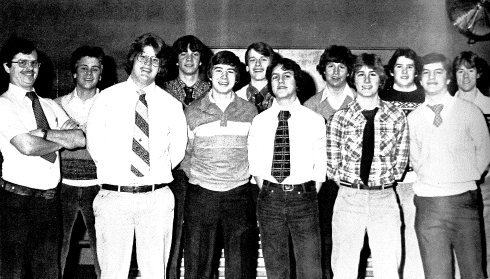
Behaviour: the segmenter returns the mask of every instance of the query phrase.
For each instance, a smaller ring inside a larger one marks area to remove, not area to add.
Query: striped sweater
[[[224,112],[211,100],[211,91],[201,98],[195,101],[185,110],[188,126],[189,139],[185,157],[181,165],[189,178],[189,182],[213,191],[227,191],[247,183],[250,177],[249,170],[247,146],[247,139],[252,120],[257,115],[257,110],[254,105],[234,95],[232,102],[228,105]]]

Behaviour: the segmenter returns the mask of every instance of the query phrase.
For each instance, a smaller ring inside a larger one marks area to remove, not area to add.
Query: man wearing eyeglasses
[[[5,43],[0,54],[0,61],[10,81],[7,91],[0,96],[0,139],[0,149],[4,157],[2,178],[0,182],[0,226],[1,230],[0,245],[2,267],[0,273],[0,278],[23,278],[28,274],[33,278],[59,278],[59,264],[60,220],[59,201],[56,195],[56,188],[60,180],[60,161],[59,150],[63,148],[72,149],[85,146],[85,138],[83,133],[58,105],[52,100],[40,97],[34,87],[40,68],[37,49],[30,40],[12,37]]]
[[[83,217],[93,255],[95,272],[100,279],[100,269],[97,258],[96,247],[95,219],[92,205],[93,201],[99,190],[96,180],[96,166],[87,150],[84,148],[75,150],[65,150],[61,151],[62,163],[62,182],[60,192],[60,198],[62,207],[62,219],[63,237],[61,253],[61,271],[64,275],[65,266],[70,247],[72,231],[79,212]],[[104,52],[100,47],[82,46],[73,51],[70,63],[71,72],[76,85],[73,91],[55,100],[65,111],[70,118],[75,121],[80,128],[85,131],[89,111],[99,93],[97,86],[100,80],[103,66]]]
[[[113,278],[128,278],[133,240],[135,236],[139,270],[143,278],[167,278],[165,273],[170,251],[174,213],[174,197],[168,185],[173,179],[171,170],[178,165],[184,156],[187,139],[186,122],[181,103],[154,83],[158,75],[163,75],[170,53],[169,48],[161,38],[151,33],[140,35],[132,44],[126,61],[126,72],[130,75],[127,81],[115,85],[104,90],[100,93],[90,111],[87,126],[87,147],[97,167],[97,177],[100,187],[93,204],[97,242],[97,251],[102,279]]]

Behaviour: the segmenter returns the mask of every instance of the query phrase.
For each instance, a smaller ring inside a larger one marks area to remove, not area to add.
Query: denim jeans
[[[223,236],[225,264],[225,277],[232,279],[247,279],[256,278],[256,271],[258,250],[257,224],[254,204],[251,191],[251,185],[248,183],[228,191],[221,192],[213,191],[188,183],[184,217],[184,253],[185,279],[210,279],[215,275],[217,262],[214,256],[219,250],[217,246],[219,235]]]
[[[432,197],[427,197],[415,196],[414,200],[416,208],[416,213],[415,226],[423,264],[426,279],[446,279],[453,278],[453,249],[455,251],[461,274],[461,278],[470,279],[483,279],[481,231],[478,207],[478,194],[476,190],[452,196]]]
[[[318,200],[320,219],[320,223],[322,246],[322,267],[323,279],[333,279],[333,273],[331,267],[332,239],[332,224],[333,210],[339,187],[335,182],[331,180],[327,180],[322,186],[318,194]]]
[[[374,275],[377,279],[392,279],[399,278],[399,267],[401,255],[401,218],[395,192],[392,187],[382,190],[361,190],[341,186],[335,203],[332,224],[333,247],[332,256],[332,267],[335,279],[356,279],[358,274],[359,256],[364,243],[365,233],[367,232],[373,261]]]
[[[1,244],[1,256],[2,268],[0,274],[0,278],[5,279],[21,279],[30,273],[30,278],[35,279],[58,278],[59,274],[59,260],[61,229],[59,203],[58,197],[47,199],[40,197],[23,196],[0,189],[0,227],[2,231]]]
[[[322,278],[321,259],[321,244],[317,195],[316,190],[306,192],[304,191],[296,191],[286,192],[280,189],[267,186],[263,186],[260,192],[257,204],[257,211],[266,271],[268,279],[280,279],[291,278],[290,262],[289,239],[289,235],[291,235],[293,250],[296,263],[296,279],[318,279]]]
[[[128,279],[134,237],[136,240],[136,252],[138,267],[141,272],[141,277],[155,279],[166,278],[166,268],[169,256],[172,236],[172,229],[174,213],[174,197],[168,186],[154,191],[143,193],[130,193],[100,190],[93,203],[97,241],[97,251],[101,272],[101,279]]]
[[[483,220],[481,220],[484,224],[484,232],[485,238],[484,236],[486,255],[484,254],[486,266],[487,278],[490,278],[490,177],[486,177],[484,182],[480,186],[483,205],[483,210],[482,208],[483,214]]]
[[[96,185],[87,187],[77,187],[64,184],[61,184],[61,190],[60,194],[62,218],[63,234],[63,238],[61,252],[61,272],[64,273],[67,257],[69,253],[73,227],[77,218],[79,211],[83,218],[87,232],[89,237],[89,241],[93,256],[95,272],[98,278],[100,278],[100,269],[97,256],[96,247],[95,219],[92,204],[99,190],[99,186]]]

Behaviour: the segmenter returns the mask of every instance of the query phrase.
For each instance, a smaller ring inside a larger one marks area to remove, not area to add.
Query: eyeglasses
[[[146,64],[151,61],[151,63],[153,66],[158,67],[160,64],[160,59],[155,57],[151,57],[144,55],[138,55],[137,58],[137,60]]]
[[[36,60],[20,60],[16,61],[11,61],[11,63],[16,63],[22,68],[26,68],[28,65],[33,68],[39,68],[41,64],[41,63]]]

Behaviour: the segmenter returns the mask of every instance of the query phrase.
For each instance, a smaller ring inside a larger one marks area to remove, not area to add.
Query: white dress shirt
[[[56,152],[57,156],[54,164],[48,161],[39,156],[27,156],[20,153],[11,143],[11,139],[20,134],[28,133],[33,130],[37,129],[37,126],[32,106],[32,102],[26,95],[27,91],[13,84],[9,84],[9,89],[0,96],[0,136],[0,149],[4,158],[2,177],[7,181],[31,188],[45,190],[55,188],[60,180],[60,159],[59,152]],[[51,99],[39,98],[42,107],[51,129],[59,129],[69,119],[63,109]]]
[[[173,181],[171,170],[177,166],[183,158],[187,142],[187,126],[181,103],[165,91],[153,83],[143,89],[146,94],[146,100],[148,104],[149,124],[149,136],[150,170],[148,174],[143,177],[136,177],[131,170],[133,131],[135,124],[135,107],[139,97],[137,86],[129,76],[127,81],[115,85],[102,91],[90,110],[87,126],[87,147],[97,166],[97,176],[100,183],[138,186],[165,183]]]
[[[291,165],[290,176],[284,179],[283,184],[298,184],[307,182],[312,180],[318,182],[324,182],[326,178],[326,130],[325,121],[322,116],[303,106],[297,100],[286,109],[292,114],[288,121],[290,145],[290,161]],[[248,150],[251,175],[261,177],[262,179],[277,183],[277,181],[271,174],[275,135],[278,124],[278,114],[282,109],[275,99],[273,105],[268,109],[256,116],[253,120],[249,135],[248,144]]]

